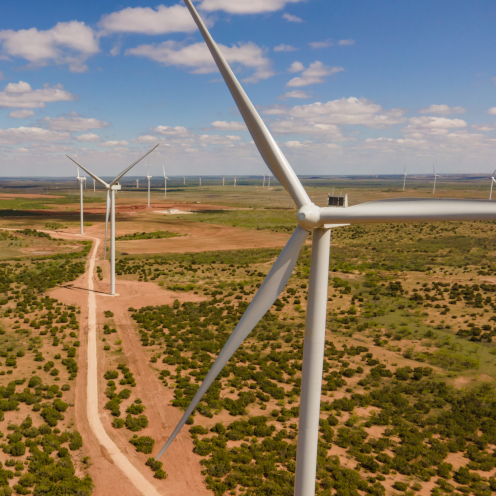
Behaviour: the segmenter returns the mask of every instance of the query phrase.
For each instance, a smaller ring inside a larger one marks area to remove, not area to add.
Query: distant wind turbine
[[[115,192],[121,189],[121,185],[119,184],[119,180],[136,165],[156,149],[159,145],[158,144],[142,157],[127,168],[109,184],[104,181],[84,167],[79,164],[72,158],[68,156],[66,156],[94,179],[107,189],[106,219],[105,230],[105,243],[104,260],[106,254],[107,234],[108,228],[109,214],[111,213],[110,221],[111,221],[110,249],[111,281],[111,295],[115,295]]]
[[[79,168],[77,168],[77,180],[76,180],[79,185],[80,189],[80,225],[81,223],[80,229],[80,233],[84,235],[84,221],[83,216],[84,218],[83,207],[83,186],[86,182],[86,177],[84,176],[80,176],[79,173]]]
[[[496,181],[495,177],[496,175],[496,169],[491,178],[491,188],[490,193],[489,200],[492,200],[493,186]]]
[[[268,189],[270,189],[270,180],[271,176],[269,174],[268,179]]]
[[[406,180],[407,176],[406,171],[406,166],[405,164],[404,171],[404,177],[403,192],[405,191],[406,185]]]
[[[93,178],[94,186],[94,192],[96,192],[96,182]]]
[[[139,189],[139,179],[137,179],[136,182],[136,189]]]
[[[201,188],[201,176],[199,179],[199,185]]]
[[[164,190],[165,196],[163,197],[167,198],[167,180],[170,179],[166,176],[165,169],[164,165],[163,165],[164,183]]]
[[[441,176],[436,174],[435,166],[433,166],[434,178],[433,194],[435,194],[436,189],[437,177],[441,177]]]
[[[150,176],[149,169],[149,165],[148,163],[147,175],[146,177],[148,181],[148,208],[150,208],[150,183],[152,176]]]
[[[234,179],[234,187],[236,187],[236,176]]]
[[[186,185],[185,177],[183,177],[183,184]]]
[[[225,185],[225,178],[224,177],[222,178],[223,182],[223,188]]]
[[[263,175],[263,188],[265,188],[265,177],[267,176]]]

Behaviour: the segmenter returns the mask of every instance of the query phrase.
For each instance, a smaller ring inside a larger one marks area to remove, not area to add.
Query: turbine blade
[[[326,224],[338,224],[379,223],[453,221],[496,220],[496,203],[485,200],[447,200],[443,199],[435,200],[413,199],[392,199],[365,203],[346,208],[325,207],[321,209],[320,221]]]
[[[298,226],[270,271],[264,282],[250,304],[216,360],[176,428],[156,458],[159,459],[171,444],[208,389],[245,339],[269,309],[284,289],[295,267],[301,248],[310,233]]]
[[[110,186],[112,186],[115,184],[128,172],[136,165],[145,158],[156,149],[159,145],[158,143],[155,147],[154,147],[143,156],[132,164],[127,168],[118,176],[111,182]]]
[[[104,261],[106,258],[106,253],[107,239],[108,227],[110,208],[110,191],[108,188],[107,192],[106,211],[105,233],[105,244],[104,257]]]
[[[94,179],[107,188],[110,186],[104,181],[94,174],[92,173],[77,162],[72,158],[70,156],[66,155],[68,159],[69,158],[72,161],[79,167],[87,173]],[[79,171],[78,174],[78,179],[80,179],[79,176]]]
[[[305,205],[312,203],[301,183],[254,107],[217,46],[190,0],[184,0],[185,3],[197,25],[222,75],[231,93],[253,139],[263,159],[273,174],[288,192],[299,208]]]

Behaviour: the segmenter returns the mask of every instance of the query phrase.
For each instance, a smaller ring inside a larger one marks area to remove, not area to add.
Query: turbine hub
[[[301,207],[297,214],[298,221],[298,225],[302,228],[306,230],[313,230],[318,228],[322,226],[320,219],[320,207],[316,206],[316,205],[312,203]]]

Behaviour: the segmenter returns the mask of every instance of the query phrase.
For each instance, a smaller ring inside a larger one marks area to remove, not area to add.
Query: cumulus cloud
[[[447,105],[442,104],[440,105],[430,105],[429,107],[425,108],[419,110],[419,113],[426,114],[437,114],[441,115],[462,114],[466,112],[464,108],[459,106],[455,107],[450,107]]]
[[[322,134],[326,132],[337,132],[333,127],[328,128],[324,126],[361,125],[374,129],[386,128],[405,122],[404,109],[396,109],[384,110],[381,106],[363,98],[350,97],[331,101],[324,103],[318,102],[306,105],[295,106],[294,108],[274,106],[278,115],[287,115],[287,119],[275,121],[271,127],[277,133],[299,132],[306,134]],[[262,112],[265,114],[274,115],[271,108]]]
[[[216,121],[211,124],[211,125],[213,129],[225,131],[245,131],[247,130],[246,126],[244,122],[232,122],[220,121]]]
[[[275,52],[290,52],[298,50],[298,49],[294,47],[289,45],[282,44],[277,46],[274,49]]]
[[[73,111],[68,117],[59,117],[55,118],[45,117],[44,121],[45,121],[48,128],[58,130],[72,131],[76,132],[85,131],[91,129],[105,128],[110,126],[109,123],[93,118],[85,118]]]
[[[187,45],[171,40],[159,44],[143,45],[126,50],[125,54],[148,58],[167,66],[176,66],[190,69],[193,74],[205,74],[218,71],[215,63],[205,43],[198,43]],[[229,47],[218,45],[229,64],[240,64],[256,71],[253,75],[243,80],[246,82],[257,82],[262,79],[266,79],[274,75],[271,60],[264,56],[264,51],[254,43],[249,42]]]
[[[341,39],[343,40],[339,40],[338,43],[339,46],[350,46],[355,44],[355,40],[351,39]]]
[[[289,22],[301,23],[305,21],[299,17],[288,13],[284,13],[282,17]]]
[[[299,99],[306,99],[311,98],[311,95],[306,92],[302,90],[293,90],[295,91],[288,92],[284,94],[281,98],[284,99],[292,98]]]
[[[426,135],[437,136],[447,136],[451,129],[457,129],[466,128],[467,124],[464,120],[458,119],[450,119],[443,117],[415,117],[408,120],[409,125],[403,129],[403,132],[410,134],[414,137],[420,138]]]
[[[485,125],[479,125],[478,124],[470,126],[480,132],[487,132],[495,130],[496,128],[495,126]]]
[[[219,10],[234,14],[251,14],[273,12],[283,9],[288,4],[297,3],[306,0],[222,0],[202,0],[199,6],[200,9],[206,11],[217,11]]]
[[[329,39],[327,40],[315,42],[310,42],[309,45],[312,49],[316,49],[325,48],[329,47],[333,45],[333,43],[331,39]]]
[[[496,115],[496,107],[493,107],[489,109],[488,112],[489,115]]]
[[[344,71],[344,67],[331,67],[324,65],[321,61],[317,61],[309,65],[311,66],[303,71],[301,77],[295,77],[287,83],[287,87],[302,87],[314,84],[324,83],[324,77],[331,76],[340,72]],[[291,72],[297,72],[295,69]]]
[[[57,85],[52,87],[45,85],[43,89],[33,90],[31,86],[27,82],[19,81],[19,83],[9,83],[0,94],[0,107],[15,108],[41,108],[45,107],[47,103],[62,101],[73,101],[77,99],[76,96],[64,90],[62,85]]]
[[[91,133],[87,133],[89,134],[84,134],[79,136],[76,138],[78,141],[85,142],[98,142],[102,141],[100,137],[98,135]]]
[[[13,111],[9,113],[9,118],[14,118],[23,119],[31,117],[35,115],[35,112],[31,110],[16,110],[18,111]]]
[[[305,70],[305,66],[300,62],[298,61],[294,61],[296,62],[293,62],[288,70],[288,72],[294,73],[303,71]]]
[[[127,141],[123,140],[119,141],[109,141],[101,143],[100,146],[107,147],[124,147],[129,145],[129,143]]]
[[[175,136],[188,134],[188,130],[184,127],[180,126],[173,127],[165,126],[163,126],[162,125],[155,128],[154,129],[155,132],[161,135],[171,136]]]
[[[32,142],[37,142],[62,141],[70,139],[71,135],[66,132],[61,132],[43,129],[35,127],[21,127],[17,128],[0,129],[0,143],[7,144],[16,144]]]
[[[338,126],[331,124],[324,124],[312,122],[307,122],[292,118],[281,121],[275,121],[270,127],[273,132],[279,134],[295,134],[318,135],[323,135],[331,139],[338,140],[342,140],[343,138],[342,132]]]
[[[44,66],[52,64],[63,65],[68,65],[71,72],[85,72],[88,68],[85,63],[88,58],[99,51],[98,40],[95,32],[82,22],[73,21],[59,23],[51,29],[39,31],[35,28],[25,29],[16,31],[12,30],[0,30],[0,37],[1,53],[5,57],[21,58],[28,61],[31,66]]]
[[[187,8],[179,4],[169,7],[160,4],[156,9],[145,7],[129,7],[113,13],[105,15],[100,19],[99,26],[107,33],[136,33],[154,35],[176,32],[192,32],[197,28]]]

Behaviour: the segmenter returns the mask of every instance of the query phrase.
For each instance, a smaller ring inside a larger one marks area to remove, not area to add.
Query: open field
[[[117,196],[117,266],[117,297],[108,298],[109,264],[103,258],[105,196],[89,191],[85,235],[101,240],[93,273],[87,260],[91,242],[79,236],[78,198],[59,184],[47,198],[33,186],[25,197],[5,198],[13,186],[0,182],[0,381],[4,400],[0,408],[3,486],[38,493],[46,482],[45,470],[56,470],[83,495],[140,494],[97,441],[86,417],[87,338],[89,277],[93,279],[97,319],[98,406],[102,424],[114,444],[160,494],[291,495],[294,476],[306,303],[311,247],[304,246],[288,286],[223,371],[158,466],[147,461],[167,439],[226,340],[295,227],[296,212],[279,186],[270,191],[238,178],[238,186],[172,187],[165,202],[161,192],[153,191],[151,209],[145,208],[146,192],[124,191]],[[317,481],[319,495],[412,495],[470,494],[488,496],[496,491],[496,222],[348,226],[332,232],[328,310]],[[427,178],[419,178],[405,194],[397,189],[403,184],[398,178],[305,180],[312,198],[322,206],[332,186],[350,195],[350,204],[398,196],[433,197]],[[490,183],[464,179],[444,183],[439,181],[437,197],[486,198]],[[162,215],[155,212],[173,208],[192,211],[190,215]],[[40,468],[33,472],[28,457],[34,457]]]

